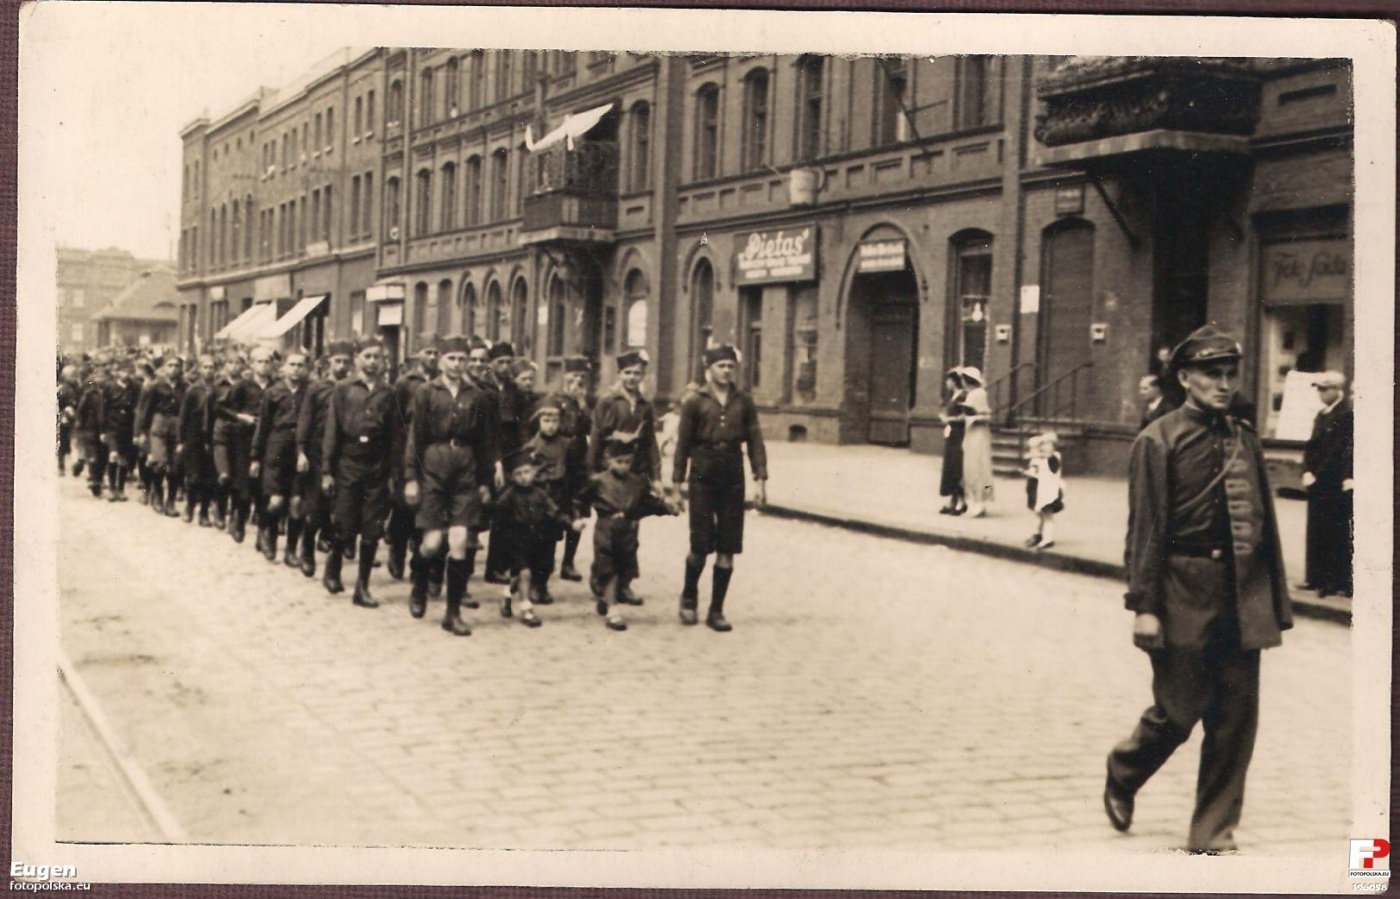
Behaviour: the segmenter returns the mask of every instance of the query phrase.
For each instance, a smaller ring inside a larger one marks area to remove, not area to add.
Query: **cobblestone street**
[[[360,610],[298,574],[213,531],[154,516],[138,504],[97,503],[69,478],[61,486],[61,645],[191,841],[609,849],[666,847],[976,849],[1003,845],[1011,832],[1021,848],[1138,852],[1175,848],[1186,838],[1200,730],[1139,796],[1137,820],[1129,837],[1112,832],[1100,807],[1104,757],[1150,701],[1148,661],[1129,642],[1130,619],[1114,582],[791,521],[752,517],[726,610],[736,630],[727,636],[679,625],[675,615],[686,529],[680,520],[648,520],[642,527],[642,608],[632,609],[626,634],[606,631],[582,585],[560,583],[539,631],[500,618],[492,601],[470,615],[475,635],[455,640],[439,630],[440,600],[420,622],[407,614],[407,586],[376,570],[379,610]],[[1239,843],[1251,855],[1344,847],[1350,824],[1351,673],[1347,627],[1302,619],[1264,660],[1262,720]],[[111,816],[108,833],[59,809],[60,840],[142,840],[150,836],[131,816]],[[92,741],[75,714],[65,714],[59,803],[91,769],[78,758]],[[500,590],[472,580],[472,592],[483,601]]]

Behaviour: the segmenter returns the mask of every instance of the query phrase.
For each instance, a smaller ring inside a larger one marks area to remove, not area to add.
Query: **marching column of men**
[[[441,629],[457,637],[472,634],[462,610],[481,607],[468,593],[483,535],[489,534],[484,580],[504,585],[499,614],[537,628],[543,623],[536,609],[556,601],[550,587],[560,542],[564,547],[558,574],[564,581],[582,581],[575,558],[588,517],[596,512],[590,585],[597,612],[612,631],[627,629],[618,607],[643,605],[631,586],[638,577],[639,522],[650,515],[680,515],[689,496],[691,538],[681,610],[682,623],[696,624],[696,583],[709,553],[718,553],[707,625],[718,632],[730,630],[722,609],[735,554],[741,552],[745,497],[742,454],[747,449],[761,506],[767,464],[753,401],[733,383],[740,356],[731,346],[706,353],[707,386],[681,409],[681,429],[672,487],[663,482],[655,412],[641,388],[649,361],[645,350],[630,350],[617,357],[618,379],[593,405],[588,402],[589,359],[564,359],[560,389],[536,392],[537,368],[506,343],[489,344],[477,337],[450,336],[421,347],[402,376],[391,383],[381,341],[331,342],[316,364],[299,350],[283,357],[268,347],[199,357],[186,374],[182,358],[100,358],[59,369],[59,471],[76,444],[75,478],[86,469],[92,496],[122,502],[130,475],[142,478],[142,496],[157,513],[225,532],[241,545],[248,525],[256,526],[256,550],[270,562],[280,561],[311,579],[318,573],[328,594],[341,594],[344,562],[354,560],[352,604],[367,609],[380,605],[371,584],[381,541],[387,545],[387,575],[410,583],[409,608],[414,618],[425,617],[429,599],[446,592]]]

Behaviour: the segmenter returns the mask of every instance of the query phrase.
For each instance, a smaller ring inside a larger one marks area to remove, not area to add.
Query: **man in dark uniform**
[[[467,373],[474,386],[481,391],[484,413],[492,424],[493,435],[499,435],[502,401],[501,384],[496,375],[496,363],[502,360],[513,361],[512,350],[507,343],[492,345],[480,338],[474,336],[469,339]],[[473,524],[469,527],[470,537],[467,560],[469,575],[475,572],[475,559],[480,543],[480,534],[490,529],[489,502],[475,512]],[[489,546],[484,579],[487,583],[507,583],[508,576],[492,567],[494,561]],[[505,475],[500,459],[500,445],[493,439],[493,448],[498,460],[491,485],[496,490],[504,489]],[[475,602],[469,599],[465,601],[468,608],[476,608]]]
[[[369,580],[391,502],[391,451],[396,442],[395,430],[400,426],[392,388],[383,377],[384,349],[380,341],[373,339],[361,343],[355,358],[355,375],[332,391],[322,448],[323,467],[322,488],[331,494],[335,544],[325,567],[323,582],[329,593],[341,593],[341,547],[359,538],[358,571],[352,602],[359,607],[374,608],[380,605],[369,589]]]
[[[141,443],[146,448],[147,462],[151,470],[150,501],[156,511],[170,517],[177,517],[176,499],[179,483],[179,460],[176,451],[179,441],[178,427],[180,411],[186,388],[181,378],[182,363],[178,356],[173,355],[158,361],[158,376],[147,388],[144,394],[137,428]]]
[[[72,434],[80,392],[76,379],[76,369],[71,365],[64,365],[60,372],[56,393],[58,416],[58,436],[57,459],[59,476],[67,474],[67,459],[72,451]]]
[[[559,434],[570,441],[569,455],[581,473],[577,482],[569,485],[569,494],[574,495],[581,489],[589,473],[586,469],[588,454],[588,441],[591,428],[591,407],[587,398],[587,385],[590,368],[589,360],[581,355],[563,359],[563,390],[554,397],[560,404],[560,423]],[[575,556],[582,537],[579,531],[570,529],[565,532],[565,546],[559,574],[561,579],[572,581],[582,581],[582,576],[575,567]],[[588,509],[578,511],[582,517],[587,517]]]
[[[150,505],[157,514],[162,514],[163,502],[156,501],[153,474],[147,458],[148,448],[147,436],[141,424],[146,421],[151,392],[157,379],[157,369],[162,366],[163,360],[156,358],[153,364],[143,358],[134,363],[133,369],[139,389],[134,410],[133,433],[133,442],[135,457],[135,470],[138,474],[139,496],[142,505]]]
[[[242,543],[250,511],[256,511],[261,521],[263,501],[258,483],[249,473],[251,447],[263,393],[272,383],[275,360],[273,351],[265,347],[257,347],[250,354],[251,375],[235,381],[221,402],[217,402],[215,412],[218,419],[214,433],[214,456],[220,483],[229,493],[232,500],[228,528],[231,537],[237,542]]]
[[[396,581],[404,577],[407,558],[411,577],[424,562],[420,554],[418,532],[414,523],[415,511],[404,499],[404,444],[412,427],[412,398],[419,388],[438,374],[439,346],[434,338],[423,339],[411,366],[394,383],[396,410],[402,424],[398,431],[398,442],[392,451],[394,501],[385,536],[388,547],[387,571]],[[435,568],[429,572],[429,580],[441,587],[442,573]]]
[[[1308,497],[1306,539],[1306,586],[1324,597],[1335,594],[1351,597],[1353,581],[1352,554],[1354,421],[1351,401],[1345,397],[1346,377],[1340,372],[1328,371],[1313,377],[1313,384],[1323,404],[1315,419],[1313,430],[1305,447],[1302,483]]]
[[[94,497],[101,497],[107,455],[102,435],[108,366],[105,360],[96,358],[92,363],[84,389],[80,395],[75,417],[75,432],[78,438],[80,452],[87,469],[90,491]]]
[[[706,620],[707,626],[720,633],[733,629],[723,616],[723,607],[733,568],[733,556],[742,552],[746,494],[742,450],[746,446],[756,486],[756,505],[761,508],[766,502],[766,452],[755,404],[734,382],[740,353],[727,344],[705,350],[706,384],[681,406],[672,480],[678,494],[686,482],[689,465],[689,491],[690,552],[686,558],[684,587],[680,602],[680,619],[685,626],[697,623],[698,583],[709,553],[717,553],[712,578],[712,597]]]
[[[107,450],[109,502],[126,502],[125,487],[129,474],[137,466],[137,448],[135,444],[135,418],[142,387],[130,369],[118,366],[114,377],[106,385],[102,409],[102,428],[103,442]]]
[[[1133,734],[1109,753],[1104,805],[1113,827],[1125,832],[1131,824],[1135,794],[1202,721],[1205,731],[1188,849],[1201,852],[1231,851],[1241,811],[1245,781],[1257,730],[1260,649],[1281,645],[1281,632],[1292,626],[1292,614],[1260,442],[1256,434],[1229,413],[1239,376],[1240,345],[1209,324],[1190,335],[1172,354],[1172,371],[1188,396],[1184,405],[1150,424],[1134,441],[1129,470],[1129,519],[1125,558],[1128,575],[1127,608],[1136,613],[1132,639],[1152,658],[1154,703],[1142,716]]]
[[[208,437],[205,431],[213,379],[216,369],[215,361],[211,356],[202,355],[192,370],[192,377],[182,397],[176,425],[177,441],[176,452],[185,483],[186,509],[183,517],[186,522],[192,521],[197,506],[199,515],[198,523],[200,527],[210,527],[209,509],[216,477]]]
[[[287,536],[284,564],[288,567],[298,567],[297,544],[302,528],[302,508],[293,490],[296,471],[296,429],[302,405],[306,396],[307,362],[305,353],[293,352],[287,356],[281,367],[282,378],[263,391],[250,454],[250,478],[260,481],[260,491],[264,499],[264,508],[259,520],[259,545],[268,561],[276,562],[280,522],[285,515]]]
[[[635,451],[632,457],[632,472],[649,483],[657,496],[664,496],[659,446],[657,441],[654,408],[640,390],[649,362],[649,356],[644,349],[626,351],[617,357],[618,380],[612,389],[600,397],[594,407],[588,450],[588,471],[599,474],[604,468],[603,447],[615,433],[635,435]],[[630,578],[623,576],[617,585],[617,602],[628,605],[641,605],[642,601],[630,588]],[[596,596],[601,585],[590,584]]]
[[[449,337],[441,344],[440,375],[416,390],[409,419],[412,427],[402,458],[405,500],[417,508],[416,526],[421,529],[422,563],[414,569],[409,611],[417,619],[425,614],[428,595],[429,564],[441,554],[446,536],[446,612],[441,627],[456,636],[469,636],[471,629],[459,615],[468,581],[469,528],[479,516],[478,509],[490,496],[490,483],[495,472],[494,425],[484,394],[466,378],[464,370],[470,345],[467,337]]]
[[[228,430],[231,426],[219,414],[235,384],[241,377],[242,364],[235,354],[228,353],[217,359],[215,373],[210,383],[210,395],[205,407],[204,440],[209,449],[209,461],[213,468],[214,484],[211,489],[212,525],[223,531],[227,525],[230,491],[229,485],[224,483],[215,450],[221,430]]]
[[[332,393],[349,375],[354,348],[350,341],[334,341],[326,346],[326,370],[324,376],[308,387],[298,420],[296,432],[298,487],[304,519],[299,565],[305,577],[314,577],[316,568],[315,555],[318,535],[331,531],[329,494],[322,489],[322,446]]]

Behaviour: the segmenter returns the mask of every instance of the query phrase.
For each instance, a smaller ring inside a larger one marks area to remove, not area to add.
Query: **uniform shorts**
[[[215,469],[211,452],[202,443],[184,444],[180,465],[187,488],[202,489],[213,485],[217,479],[217,473]]]
[[[252,490],[249,475],[251,444],[251,435],[235,433],[223,438],[216,436],[212,451],[218,478],[232,490],[239,494],[251,494]]]
[[[529,570],[534,581],[541,582],[549,577],[553,573],[555,540],[518,539],[506,534],[495,534],[493,538],[493,546],[498,545],[498,559],[501,571],[507,571],[513,576],[518,576],[522,570]]]
[[[729,555],[742,553],[745,510],[745,484],[742,478],[728,479],[717,482],[692,479],[689,483],[689,520],[691,553],[703,556],[713,552]]]
[[[137,449],[134,442],[134,435],[129,432],[119,432],[108,435],[107,448],[109,454],[116,454],[119,463],[129,467],[134,466],[138,460]]]
[[[365,540],[376,541],[382,537],[386,518],[390,510],[390,490],[387,471],[378,459],[359,459],[352,456],[341,458],[335,481],[335,490],[332,500],[332,520],[339,533],[348,538],[358,534]]]
[[[599,517],[594,528],[594,557],[590,573],[590,582],[595,592],[600,594],[607,582],[615,578],[628,582],[639,576],[638,554],[639,542],[639,529],[637,521],[619,517]]]
[[[420,502],[415,519],[416,526],[427,531],[455,527],[473,527],[485,522],[476,476],[475,460],[471,450],[446,444],[434,444],[423,451],[419,484]]]
[[[261,490],[265,496],[279,495],[286,497],[293,495],[296,477],[296,450],[294,437],[291,431],[271,434],[266,445],[261,474]]]

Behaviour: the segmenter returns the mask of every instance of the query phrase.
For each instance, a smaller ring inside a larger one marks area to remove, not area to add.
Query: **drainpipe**
[[[1016,131],[1016,166],[1006,180],[1014,184],[1015,208],[1013,261],[1012,332],[1009,366],[1013,373],[1021,361],[1022,324],[1021,320],[1020,291],[1023,279],[1025,243],[1026,199],[1021,177],[1027,166],[1033,90],[1032,73],[1035,56],[1020,57],[1021,72],[1020,101],[1018,105],[1018,119]],[[1009,377],[1008,394],[1008,407],[1014,407],[1019,398],[1018,394],[1019,374],[1014,373]]]

